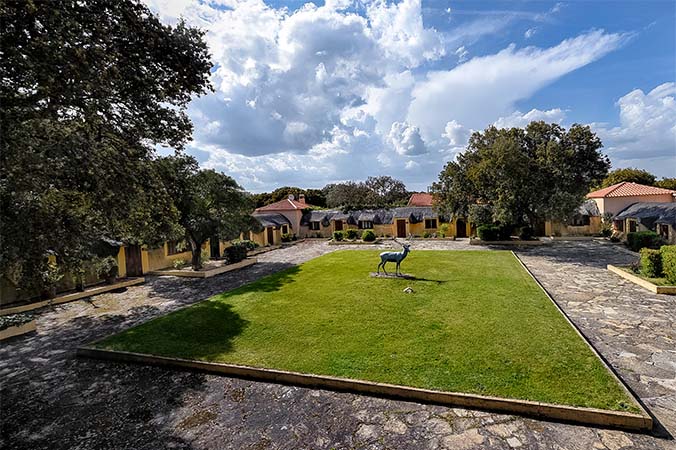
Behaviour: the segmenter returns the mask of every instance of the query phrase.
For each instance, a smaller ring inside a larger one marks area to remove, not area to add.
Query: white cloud
[[[533,121],[544,121],[548,123],[555,123],[560,124],[565,119],[566,115],[564,111],[558,108],[554,108],[546,111],[534,109],[524,114],[519,111],[515,111],[511,114],[505,117],[501,117],[494,122],[494,125],[499,128],[503,128],[524,127]]]
[[[616,102],[619,109],[619,126],[610,128],[602,124],[592,124],[595,130],[603,140],[607,152],[617,167],[627,166],[637,161],[641,162],[641,166],[650,167],[657,173],[669,176],[676,176],[676,83],[668,82],[658,86],[646,94],[640,89],[635,89],[622,97]]]
[[[423,140],[420,135],[420,131],[418,127],[412,126],[405,122],[393,122],[388,138],[397,153],[401,155],[413,156],[427,153],[427,149]]]
[[[557,78],[599,58],[620,45],[626,36],[594,31],[545,49],[530,47],[518,49],[513,45],[493,55],[478,57],[462,64],[469,55],[467,44],[494,32],[512,19],[489,16],[442,33],[423,25],[420,0],[357,2],[334,0],[321,7],[308,3],[296,10],[270,7],[261,0],[146,0],[165,22],[174,23],[181,17],[207,31],[206,38],[215,67],[211,78],[217,92],[190,102],[188,112],[195,126],[194,141],[189,151],[199,155],[206,166],[225,170],[250,190],[264,190],[286,183],[320,187],[328,182],[384,174],[402,177],[412,189],[422,189],[434,178],[448,158],[464,148],[472,129],[481,129],[497,120],[512,121],[535,113],[515,113],[515,104]],[[428,62],[439,60],[435,67],[443,67],[446,52],[456,55],[460,64],[453,69],[428,72]]]
[[[512,45],[494,55],[477,57],[451,70],[428,72],[425,80],[416,84],[412,94],[413,98],[406,120],[420,126],[423,138],[430,140],[441,134],[448,120],[455,120],[467,127],[480,129],[497,118],[511,113],[517,101],[530,97],[533,93],[564,75],[596,60],[620,46],[627,37],[621,34],[606,33],[602,30],[597,30],[564,41],[553,47],[545,49],[530,47],[519,49]]]
[[[524,34],[525,39],[529,39],[536,34],[537,30],[537,28],[528,28]]]

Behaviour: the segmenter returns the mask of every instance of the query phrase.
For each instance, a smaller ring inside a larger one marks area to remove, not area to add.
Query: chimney
[[[299,200],[301,203],[305,203],[305,196],[302,192],[300,195],[299,193]]]
[[[293,194],[289,194],[288,197],[289,200],[293,201],[295,198]]]

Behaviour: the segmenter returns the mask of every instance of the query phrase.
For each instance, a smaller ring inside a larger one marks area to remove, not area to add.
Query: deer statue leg
[[[398,261],[396,265],[396,273],[397,275],[401,275],[400,266],[400,261]]]
[[[385,267],[387,262],[386,260],[382,262],[382,265],[383,271],[385,274],[386,275],[388,274]]]

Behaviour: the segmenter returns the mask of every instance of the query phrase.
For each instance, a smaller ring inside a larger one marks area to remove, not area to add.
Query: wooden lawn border
[[[630,273],[622,268],[610,264],[606,266],[608,270],[623,278],[628,280],[652,292],[657,294],[676,295],[676,286],[667,286],[657,285],[636,275]]]

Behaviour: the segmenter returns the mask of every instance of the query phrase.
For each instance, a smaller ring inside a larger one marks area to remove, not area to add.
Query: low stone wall
[[[256,258],[247,258],[237,263],[225,265],[208,270],[192,271],[194,270],[186,270],[168,269],[150,272],[150,274],[161,276],[170,276],[194,278],[207,278],[250,266],[258,262]]]

